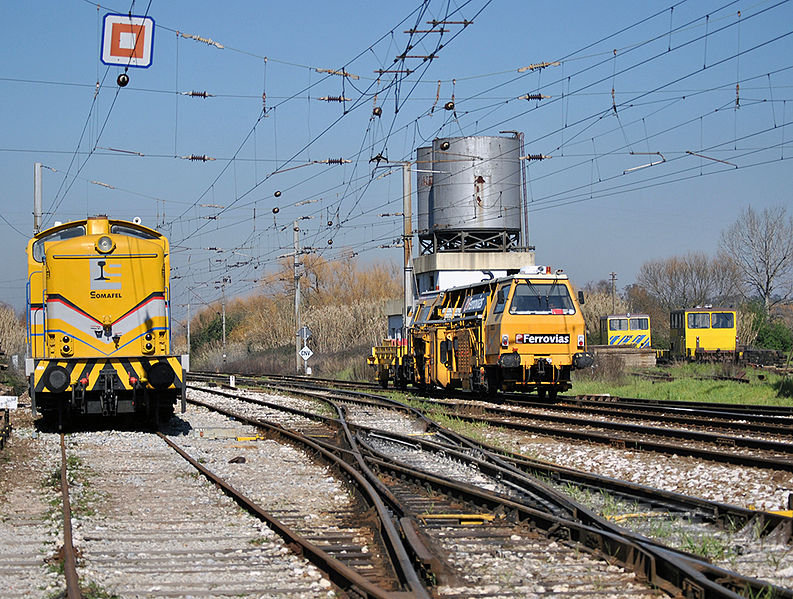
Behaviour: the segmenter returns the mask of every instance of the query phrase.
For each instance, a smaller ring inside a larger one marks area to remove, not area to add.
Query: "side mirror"
[[[578,293],[578,301],[580,305],[583,305],[585,302],[583,291],[579,290]]]

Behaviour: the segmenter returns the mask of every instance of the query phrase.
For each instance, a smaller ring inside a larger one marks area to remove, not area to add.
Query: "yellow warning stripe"
[[[639,513],[633,513],[614,515],[607,515],[604,517],[608,520],[615,522],[622,522],[630,519],[639,518],[662,517],[668,516],[668,514],[660,512],[643,512]]]
[[[495,519],[495,515],[489,514],[424,514],[417,517],[426,524],[426,521],[431,520],[457,520],[463,525],[479,525],[485,522],[491,522]]]

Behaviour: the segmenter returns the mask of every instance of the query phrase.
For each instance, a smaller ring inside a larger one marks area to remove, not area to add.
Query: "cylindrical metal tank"
[[[433,166],[432,192],[434,201],[429,220],[430,230],[439,233],[453,231],[476,231],[481,230],[517,232],[521,225],[520,169],[519,158],[520,142],[519,137],[475,136],[471,137],[455,137],[434,139],[432,148]]]
[[[430,234],[430,215],[432,210],[433,198],[433,194],[432,190],[433,184],[433,163],[432,158],[434,150],[430,147],[421,147],[416,149],[416,164],[415,168],[416,172],[417,208],[417,231],[419,236],[425,236]]]

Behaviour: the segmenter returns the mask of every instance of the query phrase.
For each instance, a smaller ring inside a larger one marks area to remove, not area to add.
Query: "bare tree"
[[[793,294],[793,217],[788,216],[786,207],[780,206],[764,209],[762,213],[755,212],[750,206],[740,214],[737,221],[721,234],[720,250],[723,257],[732,263],[739,272],[750,293],[756,294],[763,302],[766,312],[774,305],[787,299]]]
[[[722,303],[736,294],[739,281],[737,271],[731,263],[721,258],[712,259],[703,253],[691,252],[683,256],[678,256],[647,262],[640,269],[637,279],[638,284],[667,311],[708,303]]]
[[[591,339],[595,339],[599,336],[600,326],[600,318],[614,313],[623,314],[627,312],[628,306],[624,299],[618,293],[614,299],[614,305],[612,304],[611,283],[607,281],[601,281],[597,283],[588,283],[584,289],[586,299],[585,303],[581,308],[585,320],[587,336]]]

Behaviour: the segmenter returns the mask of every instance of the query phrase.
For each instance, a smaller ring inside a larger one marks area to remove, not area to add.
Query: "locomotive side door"
[[[501,284],[498,288],[492,307],[486,319],[484,329],[485,335],[484,344],[485,362],[488,364],[496,364],[500,353],[501,337],[501,320],[506,307],[511,288],[511,282],[507,282]]]

